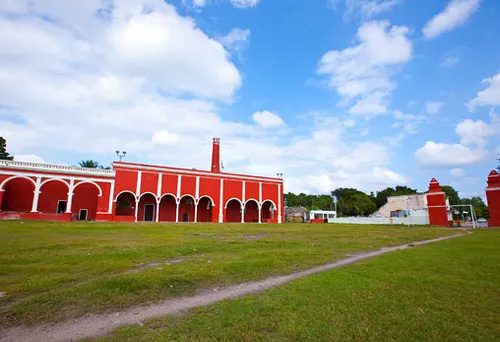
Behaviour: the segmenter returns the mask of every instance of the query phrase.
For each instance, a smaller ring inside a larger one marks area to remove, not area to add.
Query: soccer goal
[[[452,227],[471,227],[474,229],[478,227],[477,221],[477,217],[473,207],[471,204],[461,204],[457,205],[449,205],[429,206],[425,208],[446,208],[447,213],[448,217],[448,221]]]

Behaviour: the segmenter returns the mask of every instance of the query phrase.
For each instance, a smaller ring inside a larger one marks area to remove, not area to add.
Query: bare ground
[[[263,280],[234,285],[220,289],[216,288],[202,292],[194,296],[166,300],[154,305],[139,307],[134,307],[122,312],[118,312],[110,314],[90,315],[59,324],[34,326],[27,327],[23,326],[0,330],[0,342],[13,341],[31,341],[44,342],[71,341],[89,337],[96,337],[106,335],[118,327],[127,325],[140,324],[144,321],[158,316],[177,315],[188,309],[205,306],[224,300],[243,296],[279,286],[299,278],[348,265],[366,259],[399,250],[403,250],[415,246],[436,242],[466,235],[464,234],[456,234],[450,236],[415,242],[399,246],[383,248],[375,251],[358,254],[338,261],[288,275],[271,277]]]

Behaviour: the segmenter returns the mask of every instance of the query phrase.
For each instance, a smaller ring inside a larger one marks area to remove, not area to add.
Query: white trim
[[[153,196],[157,202],[158,200],[155,194],[151,192],[145,192],[141,194],[138,199],[140,201],[143,196],[148,194]]]
[[[160,202],[157,202],[156,208],[155,212],[156,210],[155,217],[155,222],[159,222]]]
[[[114,193],[115,185],[114,180],[111,184],[109,196],[109,201],[108,214],[112,214],[113,212],[113,203]]]
[[[195,205],[197,200],[193,195],[187,194],[182,195],[179,199],[178,202],[179,203],[181,202],[183,198],[188,197],[190,197],[193,201]]]
[[[177,186],[177,199],[180,199],[181,192],[182,176],[183,175],[178,175]]]
[[[246,204],[249,202],[255,202],[257,205],[260,211],[260,205],[259,201],[253,198],[251,198],[249,199],[243,203],[244,207],[246,207]]]
[[[61,176],[56,176],[48,174],[33,173],[23,172],[8,172],[1,170],[0,171],[0,175],[11,175],[21,177],[21,176],[26,177],[34,177],[53,178],[64,179],[68,180],[75,179],[73,180],[92,181],[106,183],[113,183],[115,179],[103,179],[87,177]]]
[[[243,204],[241,200],[237,198],[233,198],[235,197],[231,198],[228,201],[227,200],[225,205],[224,208],[227,209],[227,206],[230,201],[235,200],[239,202],[240,204],[240,210],[242,206],[243,208]]]
[[[72,213],[71,207],[72,209],[72,203],[74,192],[75,187],[74,182],[74,180],[71,180],[69,185],[70,189],[68,193],[68,196],[66,213]]]
[[[155,215],[154,217],[155,213],[155,204],[144,204],[144,209],[143,222],[156,222],[154,221]],[[146,221],[146,207],[148,206],[153,206],[153,214],[152,221]]]
[[[51,178],[47,179],[40,184],[40,187],[44,187],[42,186],[53,181],[58,181],[64,183],[68,188],[69,191],[70,189],[70,187],[68,183],[62,178],[56,177],[58,178]]]
[[[214,207],[216,206],[214,201],[211,197],[207,195],[205,195],[201,196],[198,200],[198,204],[203,198],[207,198],[210,199],[211,203],[211,206]]]
[[[198,205],[195,201],[194,219],[194,223],[197,223],[197,217]]]
[[[169,196],[173,197],[175,202],[177,203],[177,198],[174,194],[170,193],[166,193],[164,194],[159,198],[159,202],[161,202],[161,201],[165,196]]]
[[[176,200],[176,217],[175,222],[178,223],[179,221],[179,204]]]
[[[75,189],[79,186],[83,184],[91,184],[95,185],[98,189],[99,193],[98,195],[99,197],[102,196],[103,192],[101,187],[96,183],[92,181],[82,181],[74,185],[73,189]],[[73,180],[70,180],[70,184],[72,183],[74,184],[75,179],[71,179]],[[111,183],[114,184],[114,183],[115,182]]]
[[[135,211],[135,222],[138,222],[138,211],[140,202],[137,198],[136,200]]]
[[[242,183],[242,201],[243,203],[246,202],[246,183],[244,180]]]
[[[273,200],[267,199],[263,201],[261,205],[261,209],[266,202],[270,202],[273,206],[276,211],[277,209],[277,207]]]
[[[445,192],[433,192],[429,193],[426,193],[427,196],[434,195],[446,195]]]
[[[158,173],[157,188],[157,197],[159,198],[161,196],[162,188],[162,183],[163,175],[162,173]]]
[[[196,178],[196,184],[195,197],[197,201],[199,198],[199,192],[200,182],[200,178],[198,175]]]
[[[108,170],[68,166],[27,162],[0,160],[0,168],[6,168],[20,170],[26,170],[44,172],[60,173],[73,174],[80,174],[97,176],[110,178],[115,176],[115,170]]]
[[[257,176],[247,175],[249,176],[226,173],[212,173],[208,171],[202,172],[202,171],[178,169],[166,167],[156,166],[148,166],[137,164],[127,164],[116,162],[112,164],[118,168],[122,168],[140,170],[144,170],[162,172],[179,174],[196,175],[212,178],[236,179],[252,181],[268,182],[277,183],[283,183],[283,179],[279,178],[265,177],[261,176]]]
[[[83,211],[84,211],[86,212],[85,219],[85,220],[82,221],[84,221],[88,221],[88,209],[80,209],[78,215],[78,221],[81,221],[80,218],[82,210]]]
[[[142,171],[138,171],[137,178],[136,191],[136,195],[138,198],[141,192],[142,175]]]
[[[281,203],[282,199],[281,192],[281,184],[278,184],[278,223],[282,223],[281,208]]]
[[[32,208],[31,212],[34,213],[38,212],[38,205],[40,190],[41,178],[39,177],[37,177],[35,186],[34,195],[33,199]]]
[[[58,210],[59,208],[59,203],[62,202],[66,202],[66,210],[65,208],[64,213],[67,213],[68,204],[68,200],[58,200],[56,210],[56,214],[59,214]]]
[[[500,190],[500,187],[495,187],[491,188],[486,188],[485,191],[496,191]]]
[[[138,201],[138,198],[137,197],[132,191],[128,190],[124,190],[117,194],[117,195],[114,200],[114,202],[117,202],[118,197],[122,194],[125,193],[129,193],[133,195],[135,200]]]
[[[4,180],[0,185],[0,191],[4,191],[4,185],[7,184],[8,181],[18,178],[21,178],[26,179],[32,182],[36,189],[36,181],[31,178],[25,176],[19,175],[14,175]]]
[[[219,207],[219,223],[223,223],[223,199],[224,183],[224,179],[222,178],[220,178],[220,188]]]
[[[259,203],[262,203],[262,182],[259,182]]]

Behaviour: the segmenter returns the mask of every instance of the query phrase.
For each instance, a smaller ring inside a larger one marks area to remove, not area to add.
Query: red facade
[[[433,177],[429,185],[429,189],[426,196],[427,198],[427,202],[429,218],[429,224],[437,226],[449,226],[448,218],[446,202],[446,195],[442,190],[438,181]]]
[[[222,173],[218,167],[220,159],[220,140],[216,138],[213,143],[211,171],[204,171],[122,162],[113,163],[113,170],[104,170],[10,161],[0,161],[0,218],[16,218],[66,221],[83,220],[130,222],[150,221],[155,222],[268,222],[281,223],[283,210],[283,180],[279,178],[262,177],[236,174]]]
[[[487,182],[486,195],[490,218],[488,223],[489,227],[500,227],[500,176],[497,171],[493,170],[489,174]]]

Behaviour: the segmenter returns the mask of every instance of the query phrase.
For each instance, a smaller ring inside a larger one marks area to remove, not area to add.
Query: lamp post
[[[126,154],[126,151],[122,151],[116,150],[116,154],[119,158],[120,163],[122,160],[122,158],[124,158]]]
[[[278,173],[276,174],[278,178],[282,178],[283,177],[283,173]]]

